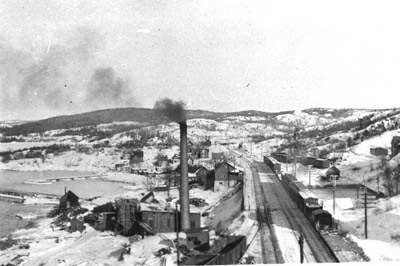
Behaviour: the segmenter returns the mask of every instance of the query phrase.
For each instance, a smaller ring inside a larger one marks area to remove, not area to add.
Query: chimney
[[[180,127],[180,163],[181,167],[180,176],[181,176],[180,181],[180,200],[181,222],[181,229],[184,231],[190,229],[189,211],[189,199],[188,176],[188,170],[187,147],[187,125],[185,121],[179,123]]]

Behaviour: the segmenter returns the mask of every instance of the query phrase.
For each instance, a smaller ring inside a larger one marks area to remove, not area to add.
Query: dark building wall
[[[142,217],[142,221],[151,227],[154,231],[159,233],[174,232],[176,231],[176,214],[173,210],[172,212],[158,211],[143,210],[141,213]],[[189,220],[190,228],[200,228],[200,213],[189,213]],[[178,213],[178,226],[180,226],[180,213]]]
[[[121,233],[125,235],[129,233],[129,229],[131,228],[135,221],[137,217],[138,208],[138,204],[139,204],[137,199],[121,199],[116,201],[117,208],[118,212],[117,217],[117,231],[121,231]]]
[[[393,138],[391,144],[391,156],[393,157],[397,155],[399,153],[400,149],[400,136],[396,136],[394,137]]]
[[[176,231],[176,225],[175,227],[176,220],[175,213],[173,212],[160,212],[146,211],[142,211],[142,221],[151,227],[154,231],[159,233],[166,232],[172,232]]]
[[[228,180],[228,175],[229,167],[227,163],[222,163],[222,164],[218,166],[215,170],[215,181],[224,181]]]
[[[63,195],[60,199],[60,202],[59,207],[62,209],[73,207],[77,207],[80,206],[79,203],[79,197],[75,195],[75,194],[70,191],[67,192],[67,193]]]
[[[197,179],[198,181],[204,183],[202,184],[206,184],[207,182],[207,171],[208,173],[207,169],[203,168],[200,168],[196,173]]]
[[[330,160],[322,159],[316,159],[314,163],[314,167],[322,169],[328,168],[330,164],[329,161]]]
[[[71,232],[75,232],[77,231],[82,232],[84,229],[84,223],[78,219],[75,218],[70,221],[71,225],[70,230]]]

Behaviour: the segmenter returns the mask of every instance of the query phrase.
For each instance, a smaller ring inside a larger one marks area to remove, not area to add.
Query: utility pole
[[[170,198],[170,188],[171,178],[171,174],[169,174],[168,177],[167,183],[168,181],[167,186],[167,198]]]
[[[367,190],[365,186],[364,200],[365,216],[365,239],[369,238],[368,237],[367,222]]]
[[[335,214],[335,195],[336,179],[337,175],[332,175],[333,181],[333,214]]]
[[[175,223],[176,227],[176,231],[177,243],[176,247],[177,251],[177,265],[180,265],[180,261],[179,246],[179,222],[178,207],[178,203],[174,203],[176,204],[176,212],[175,210],[176,216]]]
[[[303,248],[304,242],[304,238],[301,234],[300,237],[298,241],[300,248],[300,263],[303,263],[304,259],[304,253]]]
[[[286,172],[288,172],[288,153],[289,155],[288,149],[286,149]]]

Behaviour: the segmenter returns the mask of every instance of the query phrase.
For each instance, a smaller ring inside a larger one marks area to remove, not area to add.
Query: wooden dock
[[[50,184],[54,182],[67,181],[81,180],[90,179],[96,179],[106,175],[102,175],[96,174],[94,175],[75,176],[65,177],[50,178],[42,179],[38,179],[25,181],[24,183],[29,184],[35,184],[39,185],[46,184]]]
[[[26,198],[45,198],[58,200],[61,196],[53,194],[43,193],[39,193],[23,191],[11,189],[6,189],[0,188],[0,199],[3,199],[8,201],[22,203],[24,202]]]

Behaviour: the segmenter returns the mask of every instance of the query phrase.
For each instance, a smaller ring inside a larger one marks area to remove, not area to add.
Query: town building
[[[82,233],[82,232],[85,228],[84,224],[83,219],[77,217],[73,217],[70,221],[70,233],[78,231]]]
[[[59,206],[60,209],[66,209],[74,207],[78,207],[80,206],[79,201],[79,197],[69,190],[69,191],[64,194],[60,199]]]
[[[175,210],[171,209],[164,210],[156,208],[152,208],[151,205],[146,205],[142,204],[140,214],[141,212],[141,222],[146,224],[155,232],[159,233],[176,232],[177,228],[178,228],[180,232],[180,212],[176,212]],[[189,217],[190,229],[200,228],[200,213],[189,213]]]
[[[240,177],[239,177],[242,173],[239,171],[233,166],[227,162],[223,161],[215,166],[215,170],[214,191],[218,191],[232,187],[239,181]]]
[[[400,136],[395,136],[392,138],[391,145],[391,156],[393,157],[397,155],[399,153],[400,149]]]
[[[327,159],[316,159],[314,163],[314,167],[317,168],[323,169],[328,168],[329,168],[330,164],[330,161]]]
[[[324,172],[322,171],[321,175],[321,179],[325,181],[332,181],[335,176],[335,178],[337,181],[340,177],[340,171],[336,166],[332,166]]]

